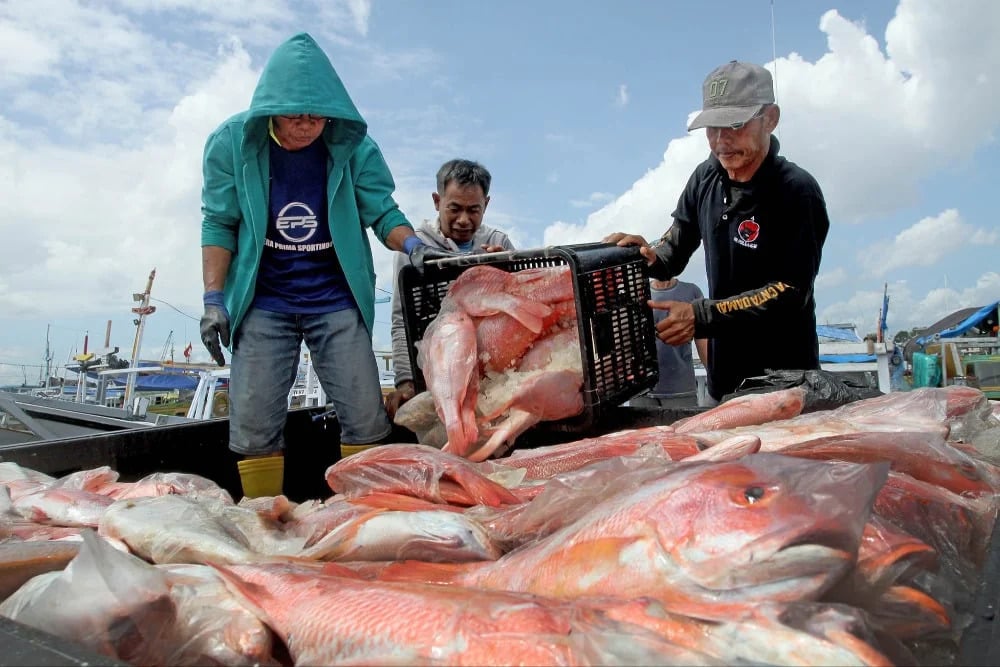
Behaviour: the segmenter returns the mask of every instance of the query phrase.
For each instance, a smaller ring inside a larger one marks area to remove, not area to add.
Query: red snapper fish
[[[978,461],[948,444],[940,433],[916,432],[862,432],[812,439],[786,445],[775,451],[792,456],[819,459],[833,459],[860,462],[889,461],[893,470],[962,495],[991,495],[1000,490],[1000,482],[995,468],[989,464]]]
[[[678,420],[673,425],[677,433],[692,433],[744,426],[764,424],[769,422],[793,418],[801,414],[804,406],[806,391],[799,387],[764,393],[745,395],[731,399],[702,413]]]
[[[581,662],[566,639],[571,630],[566,618],[541,604],[516,596],[493,592],[470,595],[466,590],[442,587],[405,585],[357,580],[352,574],[333,576],[288,566],[258,566],[238,565],[216,568],[232,590],[262,617],[285,643],[296,665],[382,665],[423,664],[446,665],[567,665]]]
[[[469,506],[479,504],[496,507],[506,504],[517,504],[521,501],[506,488],[486,477],[476,465],[461,457],[425,445],[393,444],[376,447],[337,462],[326,471],[326,481],[332,490],[349,498],[356,498],[375,492],[404,494],[434,502]]]
[[[679,462],[671,460],[663,449],[649,444],[632,454],[601,459],[543,481],[529,480],[526,485],[516,488],[515,492],[527,500],[523,504],[497,509],[480,506],[466,510],[483,524],[494,538],[508,550],[532,540],[536,540],[574,522],[596,504],[625,490],[635,488],[650,480],[661,476],[671,467],[699,460],[723,461],[737,459],[756,452],[759,447],[759,439],[741,435]],[[532,489],[532,495],[525,494],[524,489]],[[496,465],[504,463],[502,458]]]
[[[428,328],[421,343],[418,361],[424,373],[428,389],[433,398],[437,413],[447,431],[448,439],[445,450],[465,456],[477,441],[478,433],[475,410],[479,380],[475,331],[473,321],[464,311],[445,306]]]
[[[458,584],[466,587],[525,592],[559,598],[602,596],[629,598],[645,596],[658,600],[672,611],[711,620],[724,620],[763,601],[789,601],[819,597],[853,565],[875,494],[885,480],[889,465],[806,461],[778,455],[753,454],[736,461],[686,464],[672,469],[660,477],[600,502],[571,525],[490,563],[453,566],[407,562],[384,569],[381,577]]]
[[[480,265],[467,268],[451,285],[448,290],[448,296],[465,312],[474,317],[483,317],[505,312],[535,334],[541,333],[543,326],[543,319],[551,315],[552,309],[546,304],[515,293],[513,286],[517,280],[513,274],[490,266]]]
[[[507,416],[493,428],[489,438],[483,445],[468,455],[470,461],[484,461],[502,447],[511,445],[520,434],[541,421],[552,421],[575,416],[583,411],[584,405],[581,390],[583,382],[582,372],[575,370],[554,370],[550,371],[537,371],[526,377],[508,403],[495,414],[485,415],[485,420],[493,419],[506,411]]]

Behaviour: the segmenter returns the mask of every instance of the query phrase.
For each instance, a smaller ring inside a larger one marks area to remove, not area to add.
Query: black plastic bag
[[[820,370],[767,370],[768,375],[746,378],[736,391],[723,397],[723,402],[735,397],[751,394],[765,393],[795,387],[803,387],[807,392],[802,413],[833,409],[850,402],[884,395],[878,389],[846,379],[828,371]]]

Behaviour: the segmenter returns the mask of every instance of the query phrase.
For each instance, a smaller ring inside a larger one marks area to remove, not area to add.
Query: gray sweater
[[[401,268],[409,263],[408,257],[404,253],[396,252],[394,258],[394,281],[393,285],[391,333],[392,337],[393,365],[396,386],[413,379],[402,309],[402,301],[398,292],[398,278]],[[515,249],[506,233],[482,223],[473,238],[473,248],[469,254],[481,254],[483,245],[503,247],[506,251]],[[414,232],[426,245],[455,252],[460,251],[454,242],[443,235],[440,229],[439,220],[425,220]]]

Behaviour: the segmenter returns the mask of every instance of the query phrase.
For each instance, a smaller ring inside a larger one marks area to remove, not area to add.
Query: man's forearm
[[[202,263],[204,291],[223,290],[233,254],[228,250],[219,246],[202,246]]]
[[[386,238],[386,246],[395,251],[404,251],[404,242],[406,238],[415,235],[412,227],[405,225],[399,225],[391,230],[389,234]]]
[[[668,280],[679,275],[686,267],[691,256],[698,247],[701,241],[696,227],[689,224],[685,225],[676,220],[660,239],[651,244],[658,261],[649,267],[650,276],[658,280]]]

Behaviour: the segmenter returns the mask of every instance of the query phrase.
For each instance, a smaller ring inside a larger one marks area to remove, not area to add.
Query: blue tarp
[[[863,342],[858,336],[855,331],[846,329],[823,325],[817,325],[816,328],[818,336],[822,337],[851,342]]]
[[[181,390],[193,390],[197,387],[199,380],[199,376],[187,374],[137,374],[135,386],[136,391],[164,391],[176,389]],[[114,384],[124,386],[125,382],[121,380],[116,380]]]
[[[1000,300],[981,308],[961,322],[954,326],[934,334],[917,338],[915,342],[918,346],[922,346],[939,338],[943,338],[947,339],[959,337],[977,325],[995,311],[1000,304]]]
[[[873,362],[877,360],[876,354],[821,354],[818,360],[822,363],[860,363]]]

